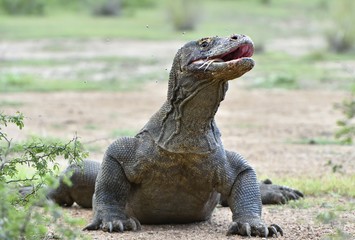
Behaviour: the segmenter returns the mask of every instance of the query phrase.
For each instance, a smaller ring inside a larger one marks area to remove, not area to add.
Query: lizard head
[[[212,79],[226,81],[237,78],[249,71],[254,67],[254,61],[251,57],[254,52],[254,48],[252,40],[248,37],[244,35],[236,35],[236,34],[226,38],[214,37],[203,38],[199,40],[190,42],[184,45],[181,50],[180,59],[180,70],[183,75],[193,74],[196,79]]]

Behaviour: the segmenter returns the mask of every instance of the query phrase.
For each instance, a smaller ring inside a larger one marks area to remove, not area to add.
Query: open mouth
[[[226,62],[243,58],[248,58],[252,56],[254,52],[254,49],[252,45],[250,44],[243,44],[231,50],[231,51],[218,56],[212,58],[216,61],[220,61]]]
[[[217,55],[203,59],[199,59],[192,62],[193,64],[197,64],[199,65],[198,69],[204,69],[206,72],[210,67],[212,65],[219,65],[227,63],[237,62],[238,61],[246,58],[250,58],[253,54],[254,53],[254,49],[253,44],[249,42],[246,42],[232,48],[227,52]]]

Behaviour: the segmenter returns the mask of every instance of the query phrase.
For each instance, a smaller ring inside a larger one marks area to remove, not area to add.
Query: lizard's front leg
[[[83,229],[86,230],[96,230],[101,229],[110,232],[117,231],[134,230],[132,231],[140,230],[141,226],[138,220],[132,217],[127,216],[125,212],[125,208],[131,185],[131,184],[127,178],[122,165],[128,161],[133,161],[132,156],[133,149],[125,145],[125,142],[118,140],[109,147],[106,153],[97,178],[95,186],[95,193],[93,199],[93,205],[94,217],[91,223]]]
[[[227,158],[231,168],[233,182],[228,199],[229,205],[233,214],[233,221],[228,230],[227,235],[238,234],[248,236],[259,236],[264,237],[278,235],[278,233],[283,234],[282,230],[278,225],[274,224],[267,226],[261,219],[261,211],[262,205],[259,184],[257,180],[255,172],[241,155],[233,152],[227,152]]]

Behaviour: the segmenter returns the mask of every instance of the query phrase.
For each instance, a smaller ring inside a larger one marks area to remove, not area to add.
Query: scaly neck
[[[179,83],[190,83],[185,86],[182,84],[177,85],[169,83],[169,86],[175,85],[174,89],[169,89],[168,98],[163,106],[151,119],[144,129],[150,133],[159,146],[169,151],[175,152],[208,153],[214,150],[221,145],[220,134],[214,120],[214,116],[217,111],[221,101],[223,100],[228,87],[227,83],[208,79],[209,80],[180,79]]]

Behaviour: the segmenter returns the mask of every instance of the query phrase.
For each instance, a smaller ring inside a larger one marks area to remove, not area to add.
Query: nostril
[[[232,40],[237,40],[245,35],[241,35],[235,34],[230,37]]]

